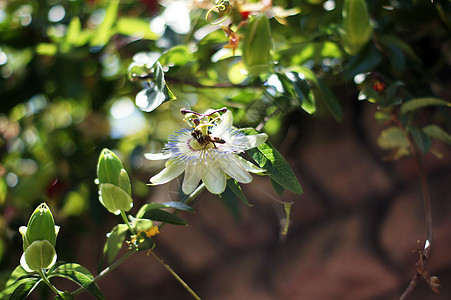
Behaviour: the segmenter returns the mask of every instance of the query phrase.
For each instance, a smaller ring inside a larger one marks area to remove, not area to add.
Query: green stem
[[[101,271],[97,276],[93,278],[92,283],[95,283],[105,276],[107,275],[125,261],[133,255],[136,251],[132,249],[133,250],[130,250],[108,267]],[[74,296],[78,295],[85,291],[86,290],[82,287],[81,287],[71,293]]]
[[[201,298],[191,289],[175,271],[160,258],[152,251],[149,252],[159,261],[157,262],[159,262],[177,279],[188,292],[192,295],[194,299],[200,300]]]
[[[131,226],[129,221],[125,213],[125,211],[121,210],[120,213],[122,218],[124,222],[128,227],[129,230],[132,235],[136,235],[137,234],[135,230]]]
[[[57,289],[49,280],[46,276],[44,271],[43,269],[39,269],[38,272],[42,278],[45,283],[51,288],[54,293],[61,297],[63,297],[62,294],[62,292]]]

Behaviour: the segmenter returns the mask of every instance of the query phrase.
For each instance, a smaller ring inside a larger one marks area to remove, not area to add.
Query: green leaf
[[[149,203],[142,206],[136,215],[136,218],[141,218],[144,216],[145,212],[153,209],[172,208],[179,210],[185,211],[194,212],[194,209],[188,205],[182,202],[174,201],[170,201],[172,202],[156,203]]]
[[[285,202],[284,205],[284,210],[286,215],[285,219],[285,223],[284,227],[282,231],[282,235],[286,235],[288,232],[289,227],[290,223],[291,208],[293,203],[289,202]]]
[[[79,17],[73,17],[69,23],[66,35],[66,40],[67,44],[75,46],[80,46],[80,42],[79,44],[80,39],[81,27],[82,29],[81,23]]]
[[[227,180],[227,188],[240,200],[247,206],[250,207],[254,206],[250,204],[245,196],[242,191],[241,187],[237,181],[231,178]]]
[[[434,124],[430,124],[432,125],[428,125],[422,128],[422,131],[429,136],[438,140],[440,140],[449,144],[451,144],[451,135],[438,126]]]
[[[120,188],[112,184],[108,183],[104,183],[100,185],[100,193],[99,200],[105,207],[110,212],[117,215],[119,214],[121,210],[125,211],[129,211],[133,206],[133,199],[129,196],[127,192]]]
[[[103,252],[105,256],[106,253],[108,262],[110,265],[117,255],[117,254],[122,247],[123,244],[125,239],[128,228],[129,227],[125,224],[119,224],[113,228],[107,235],[107,240],[104,247]]]
[[[426,98],[417,98],[409,100],[409,101],[402,104],[400,111],[401,114],[404,114],[410,111],[416,110],[420,108],[431,106],[446,106],[451,107],[450,103],[444,100],[436,98],[428,97],[424,97]]]
[[[97,284],[93,282],[93,277],[91,273],[84,267],[76,263],[65,263],[61,262],[55,267],[51,269],[51,273],[48,277],[50,278],[55,277],[60,277],[68,279],[76,283],[82,287],[97,299],[105,299]]]
[[[334,118],[339,122],[341,122],[343,117],[343,113],[340,104],[338,100],[333,93],[329,88],[322,80],[318,78],[317,80],[317,84],[320,91],[323,99],[328,109],[331,113]]]
[[[409,143],[404,134],[398,127],[390,127],[382,131],[381,135],[378,137],[377,142],[379,146],[383,149],[404,148],[405,148],[409,147]]]
[[[175,225],[187,225],[186,222],[177,216],[173,214],[163,210],[159,209],[152,209],[147,211],[146,211],[143,216],[144,218],[156,221],[159,221]]]
[[[315,113],[316,109],[313,94],[310,89],[306,81],[300,78],[298,73],[294,72],[290,72],[285,74],[278,72],[276,74],[284,89],[286,95],[289,95],[294,98],[298,100],[301,105],[301,108],[308,113],[311,114]]]
[[[161,65],[158,61],[154,67],[154,80],[150,83],[149,87],[142,90],[136,95],[135,101],[137,106],[142,110],[146,112],[150,112],[156,109],[162,104],[167,101],[177,99],[167,86],[164,79],[164,73]]]
[[[160,37],[150,29],[149,22],[143,19],[127,17],[122,17],[117,21],[116,28],[117,33],[129,36],[131,36],[151,40],[155,40]]]
[[[342,110],[338,100],[326,84],[322,80],[317,77],[313,71],[306,67],[299,66],[292,68],[292,69],[303,75],[305,79],[313,83],[314,86],[316,86],[320,96],[326,104],[327,108],[331,113],[334,118],[339,122],[342,120]],[[300,78],[296,72],[291,72],[292,74],[296,74],[296,76]],[[315,99],[312,92],[312,100]],[[314,106],[314,100],[313,102]]]
[[[279,196],[281,196],[285,190],[285,189],[271,178],[271,183],[273,187],[273,188]]]
[[[420,130],[414,127],[410,126],[408,126],[408,128],[414,139],[418,147],[423,154],[427,153],[432,144],[432,140],[431,139],[427,134]]]
[[[238,204],[239,202],[235,194],[227,187],[223,193],[219,195],[218,195],[220,200],[226,207],[232,215],[235,220],[236,220],[240,219],[241,215],[240,211],[240,207]]]
[[[374,45],[371,44],[366,47],[356,55],[351,58],[347,64],[343,72],[343,78],[346,80],[353,80],[354,76],[360,73],[363,73],[371,71],[383,60],[379,52]]]
[[[390,61],[393,66],[398,74],[400,74],[404,71],[406,63],[406,61],[404,55],[399,48],[394,45],[389,45],[388,48]]]
[[[343,9],[342,13],[343,17],[343,27],[344,31],[342,35],[341,35],[344,48],[350,55],[355,55],[370,39],[372,35],[373,29],[366,4],[364,0],[344,0]]]
[[[70,292],[66,291],[64,291],[61,295],[60,297],[60,295],[56,295],[55,299],[58,300],[70,300],[74,299],[74,297]]]
[[[18,265],[13,271],[10,276],[10,277],[6,283],[6,286],[8,286],[12,284],[23,276],[29,276],[30,274],[20,265]],[[36,274],[37,278],[39,278],[38,274],[37,276]]]
[[[159,58],[159,62],[163,65],[170,65],[183,66],[193,60],[193,55],[192,53],[186,45],[179,45],[170,49]]]
[[[35,276],[23,277],[17,280],[13,283],[5,288],[0,294],[0,299],[6,299],[16,300],[23,299],[27,298],[30,293],[38,286],[42,279]]]
[[[258,163],[261,168],[266,169],[268,174],[270,175],[272,179],[283,187],[293,192],[298,194],[302,194],[303,192],[302,188],[288,163],[278,151],[273,147],[269,141],[259,146],[245,151],[250,154],[253,159]],[[256,134],[258,133],[255,129],[251,128],[241,129],[246,134]]]
[[[102,47],[107,44],[109,40],[113,33],[112,31],[112,27],[117,17],[118,9],[120,0],[110,0],[105,12],[105,16],[103,22],[99,26],[96,31],[91,41],[91,46],[96,47]]]

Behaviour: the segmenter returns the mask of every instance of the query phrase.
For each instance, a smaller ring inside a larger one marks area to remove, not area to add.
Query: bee
[[[180,111],[185,117],[184,121],[194,130],[190,133],[196,141],[202,146],[204,146],[204,150],[211,142],[216,150],[217,148],[216,144],[225,144],[226,142],[222,139],[218,137],[211,137],[211,131],[207,129],[213,126],[217,123],[220,118],[219,113],[223,113],[227,111],[227,108],[215,110],[205,114],[201,114],[184,108]],[[213,117],[214,114],[217,117]]]
[[[201,130],[199,129],[194,129],[192,133],[191,134],[196,140],[200,145],[204,145],[204,150],[208,145],[208,144],[212,143],[215,149],[217,149],[216,143],[221,144],[225,144],[226,142],[222,139],[218,137],[212,137],[210,131],[207,131],[207,135],[203,135]]]

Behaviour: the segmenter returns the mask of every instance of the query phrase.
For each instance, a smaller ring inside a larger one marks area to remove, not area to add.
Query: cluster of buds
[[[41,203],[34,211],[30,218],[27,226],[21,226],[19,229],[23,239],[23,248],[24,252],[20,261],[22,267],[28,272],[51,268],[56,261],[57,256],[55,250],[56,238],[59,231],[59,226],[56,226],[51,212],[49,208],[45,203]]]
[[[133,206],[133,200],[131,197],[131,185],[129,177],[120,160],[113,152],[108,149],[103,149],[99,157],[97,168],[97,172],[99,187],[99,199],[101,203],[108,211],[117,215],[122,211],[128,212]]]

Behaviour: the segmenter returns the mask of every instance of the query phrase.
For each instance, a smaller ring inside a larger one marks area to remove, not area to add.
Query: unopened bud
[[[269,20],[265,14],[259,14],[249,21],[243,42],[242,55],[243,61],[247,68],[249,73],[254,76],[257,76],[264,72],[268,71],[273,62],[270,51],[271,51],[272,45]]]

